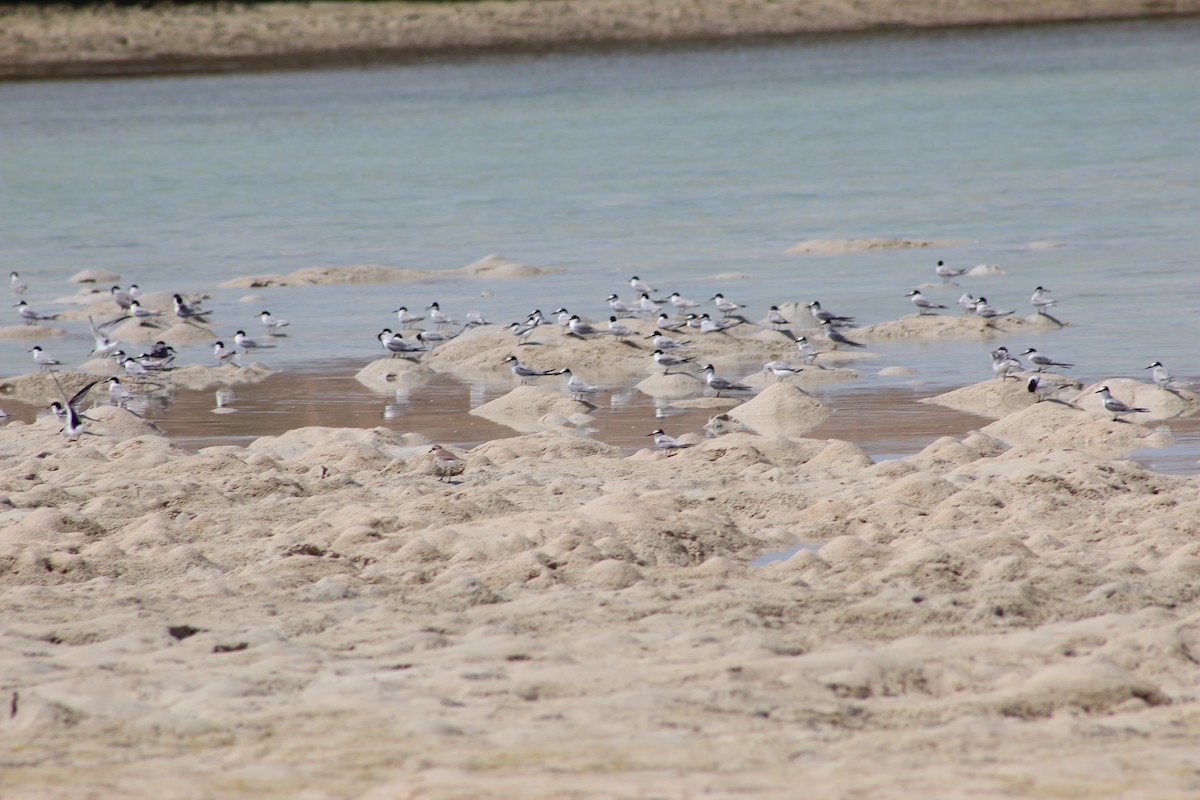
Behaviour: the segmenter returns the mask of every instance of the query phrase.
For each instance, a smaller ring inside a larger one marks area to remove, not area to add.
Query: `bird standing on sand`
[[[715,370],[712,364],[707,364],[703,370],[707,385],[716,392],[716,396],[719,397],[722,391],[750,391],[751,387],[735,383],[720,377],[716,375]]]
[[[770,307],[766,317],[767,321],[770,322],[773,328],[777,328],[781,326],[790,324],[790,321],[786,319],[778,307],[774,305]]]
[[[1026,387],[1028,392],[1035,395],[1035,402],[1040,402],[1045,399],[1051,399],[1056,394],[1066,389],[1077,389],[1079,385],[1071,383],[1063,383],[1058,381],[1048,380],[1042,376],[1034,375],[1029,378]]]
[[[664,368],[664,375],[670,374],[670,368],[694,361],[695,358],[679,356],[667,353],[661,350],[655,350],[652,355],[655,362]]]
[[[1045,314],[1047,309],[1057,304],[1058,301],[1045,296],[1051,291],[1041,286],[1037,286],[1030,299],[1031,304],[1039,314]]]
[[[1010,354],[1006,347],[1001,346],[991,352],[992,360],[992,369],[995,375],[1003,380],[1005,380],[1016,372],[1025,371],[1025,365]]]
[[[657,429],[648,435],[654,437],[656,447],[662,450],[667,451],[669,455],[673,455],[675,451],[688,448],[693,447],[695,443],[686,443],[667,434],[661,429]]]
[[[1187,388],[1191,385],[1187,380],[1175,380],[1160,361],[1156,361],[1144,368],[1152,370],[1152,379],[1157,386],[1164,389]]]
[[[1150,409],[1131,406],[1113,397],[1108,386],[1103,386],[1094,392],[1101,395],[1101,398],[1104,409],[1113,415],[1113,421],[1118,421],[1119,416],[1132,413],[1145,413],[1150,411]]]
[[[800,336],[795,339],[800,357],[805,364],[813,364],[819,353],[809,342],[805,336]]]
[[[509,355],[502,361],[509,365],[514,376],[520,378],[523,385],[531,378],[542,377],[561,374],[558,370],[545,371],[530,367],[521,363],[516,356]]]
[[[825,335],[833,344],[833,350],[837,349],[838,344],[843,344],[855,347],[867,347],[864,344],[850,340],[838,331],[836,331],[834,320],[826,320],[821,323]]]
[[[1029,348],[1021,354],[1021,356],[1027,356],[1030,363],[1036,367],[1036,371],[1040,372],[1049,367],[1071,368],[1076,365],[1069,363],[1055,361],[1049,357],[1039,353],[1035,348]]]
[[[591,325],[582,321],[578,315],[572,315],[567,323],[571,333],[581,337],[592,335],[599,335],[611,333],[609,331],[598,329]]]
[[[919,290],[914,289],[906,295],[917,308],[920,315],[925,315],[928,311],[936,309],[946,309],[947,306],[939,304],[925,298]]]
[[[727,299],[721,293],[717,293],[710,301],[714,302],[716,309],[721,312],[723,316],[728,316],[745,307],[743,305]]]
[[[434,444],[429,451],[434,456],[432,471],[441,481],[460,475],[464,472],[466,463],[462,458],[440,445]]]
[[[835,323],[848,323],[854,321],[855,317],[838,315],[823,309],[818,301],[814,300],[807,305],[812,315],[818,322],[824,323],[826,322]]]

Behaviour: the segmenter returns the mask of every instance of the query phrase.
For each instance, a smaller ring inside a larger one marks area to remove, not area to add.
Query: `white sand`
[[[466,471],[452,484],[434,477],[428,439],[389,431],[305,428],[249,445],[185,453],[123,410],[97,409],[99,435],[65,442],[53,420],[0,427],[4,495],[0,518],[0,734],[7,755],[0,763],[4,798],[102,796],[191,797],[794,797],[797,785],[820,797],[1087,796],[1188,797],[1200,765],[1200,538],[1200,479],[1165,476],[1077,449],[1150,431],[1045,401],[999,419],[992,434],[940,440],[911,458],[875,464],[854,444],[743,432],[705,440],[673,456],[647,449],[630,455],[561,428],[487,443],[465,453]],[[759,425],[794,420],[797,388],[779,382],[735,411]],[[1070,435],[1000,442],[1032,427],[1031,413]],[[532,409],[531,397],[573,403],[560,392],[529,386],[509,396]],[[799,543],[809,547],[761,568],[749,560]]]

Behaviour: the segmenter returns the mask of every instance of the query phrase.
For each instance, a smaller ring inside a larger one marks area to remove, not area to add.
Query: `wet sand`
[[[479,2],[417,3],[307,3],[131,8],[0,7],[0,78],[68,77],[282,69],[398,62],[431,56],[570,47],[674,43],[851,31],[1140,18],[1200,13],[1200,0],[1159,0],[1153,4],[1123,0],[968,0],[964,2],[908,2],[892,0],[810,2],[803,0],[704,2],[700,0],[483,0]]]

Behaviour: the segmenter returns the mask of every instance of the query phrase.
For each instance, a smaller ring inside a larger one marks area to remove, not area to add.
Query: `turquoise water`
[[[267,289],[267,307],[293,321],[293,336],[266,361],[281,369],[325,371],[375,356],[375,335],[398,305],[481,311],[498,322],[561,305],[603,319],[609,292],[627,293],[631,273],[703,301],[719,289],[761,315],[771,302],[815,299],[868,323],[911,313],[904,292],[933,278],[932,263],[1001,265],[1007,275],[963,280],[963,289],[1024,314],[1034,285],[1050,286],[1070,327],[1026,343],[1076,363],[1079,378],[1146,377],[1142,367],[1158,358],[1176,374],[1200,377],[1196,354],[1200,290],[1200,19],[819,37],[754,44],[496,56],[402,66],[285,73],[0,84],[0,253],[32,286],[26,298],[39,309],[71,290],[64,278],[85,267],[106,267],[149,290],[212,290],[218,329],[255,328],[254,308],[237,302],[243,291],[214,289],[228,278],[324,265],[378,264],[427,269],[458,268],[491,253],[565,272],[538,279]],[[883,345],[888,362],[910,364],[929,388],[990,378],[986,342]],[[962,243],[930,249],[806,256],[785,252],[800,240],[863,237],[946,239]],[[0,372],[28,371],[27,343],[0,341]],[[56,356],[86,353],[91,341],[77,325],[72,340],[54,343]],[[836,391],[863,391],[912,379],[871,377]],[[745,273],[744,280],[703,280],[719,273]],[[937,292],[935,298],[952,303],[959,292]],[[210,361],[207,348],[184,356]]]

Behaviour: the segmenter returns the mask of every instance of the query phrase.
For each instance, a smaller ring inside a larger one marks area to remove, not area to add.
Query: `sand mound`
[[[1075,449],[1104,456],[1113,456],[1140,447],[1162,446],[1169,441],[1169,436],[1130,422],[1114,422],[1106,417],[1098,418],[1096,414],[1059,403],[1043,402],[1034,404],[1021,411],[1010,414],[983,428],[982,432],[1012,444],[1019,444],[1045,449]]]
[[[120,275],[111,271],[100,268],[88,268],[78,272],[71,276],[68,280],[74,283],[115,283],[121,279]]]
[[[257,361],[240,367],[233,364],[224,364],[210,367],[196,364],[178,368],[164,373],[156,373],[156,378],[175,385],[197,390],[203,390],[225,386],[233,386],[261,382],[274,373],[268,368]]]
[[[569,425],[582,425],[591,420],[587,413],[595,407],[574,399],[560,392],[535,386],[518,386],[506,395],[472,409],[469,413],[523,432],[533,432]]]
[[[82,372],[64,372],[42,372],[30,373],[0,380],[0,394],[22,402],[39,405],[44,405],[55,401],[63,402],[64,396],[69,399],[86,385],[98,381],[98,376]]]
[[[805,240],[786,248],[788,253],[827,255],[874,250],[884,250],[951,246],[962,243],[957,240],[931,240],[884,238],[857,238],[853,239]]]
[[[558,269],[530,266],[495,255],[490,255],[463,268],[448,270],[433,270],[393,267],[377,265],[321,266],[302,268],[286,275],[274,274],[238,277],[219,284],[220,288],[238,288],[245,289],[292,286],[340,284],[363,284],[416,282],[453,275],[463,275],[477,277],[512,278],[542,275],[562,271]]]
[[[768,386],[754,398],[729,411],[729,416],[765,436],[800,436],[823,422],[830,414],[829,409],[816,398],[789,384],[776,383]]]
[[[537,276],[562,272],[562,268],[551,268],[534,266],[511,260],[495,254],[491,254],[458,270],[453,270],[454,273],[482,277],[512,278]]]
[[[61,329],[38,323],[40,324],[26,325],[0,326],[0,339],[11,340],[27,340],[32,341],[44,338],[57,337],[66,335],[66,331]]]
[[[1072,401],[1080,408],[1097,415],[1109,415],[1103,408],[1101,398],[1096,392],[1101,386],[1108,386],[1112,396],[1131,406],[1150,409],[1147,413],[1134,413],[1120,417],[1135,422],[1160,420],[1192,415],[1200,411],[1200,394],[1184,389],[1164,389],[1154,385],[1127,379],[1113,378],[1095,383],[1082,389]]]
[[[922,315],[916,314],[855,329],[850,337],[864,340],[942,338],[988,338],[1015,332],[1027,332],[1035,328],[1034,324],[1019,316],[1011,315],[987,320],[971,315],[958,315],[948,311]]]
[[[422,365],[405,358],[383,358],[370,363],[356,373],[355,378],[364,385],[379,391],[393,391],[397,389],[422,384],[434,375],[433,371]]]
[[[692,397],[701,394],[705,388],[705,382],[693,374],[676,372],[669,374],[660,374],[652,375],[639,382],[636,386],[637,390],[649,396],[666,400],[675,400]]]
[[[923,398],[920,402],[940,405],[973,414],[998,419],[1016,411],[1021,410],[1036,402],[1037,398],[1027,390],[1027,374],[1022,373],[1019,377],[1004,379],[993,379],[957,389],[933,397]]]

